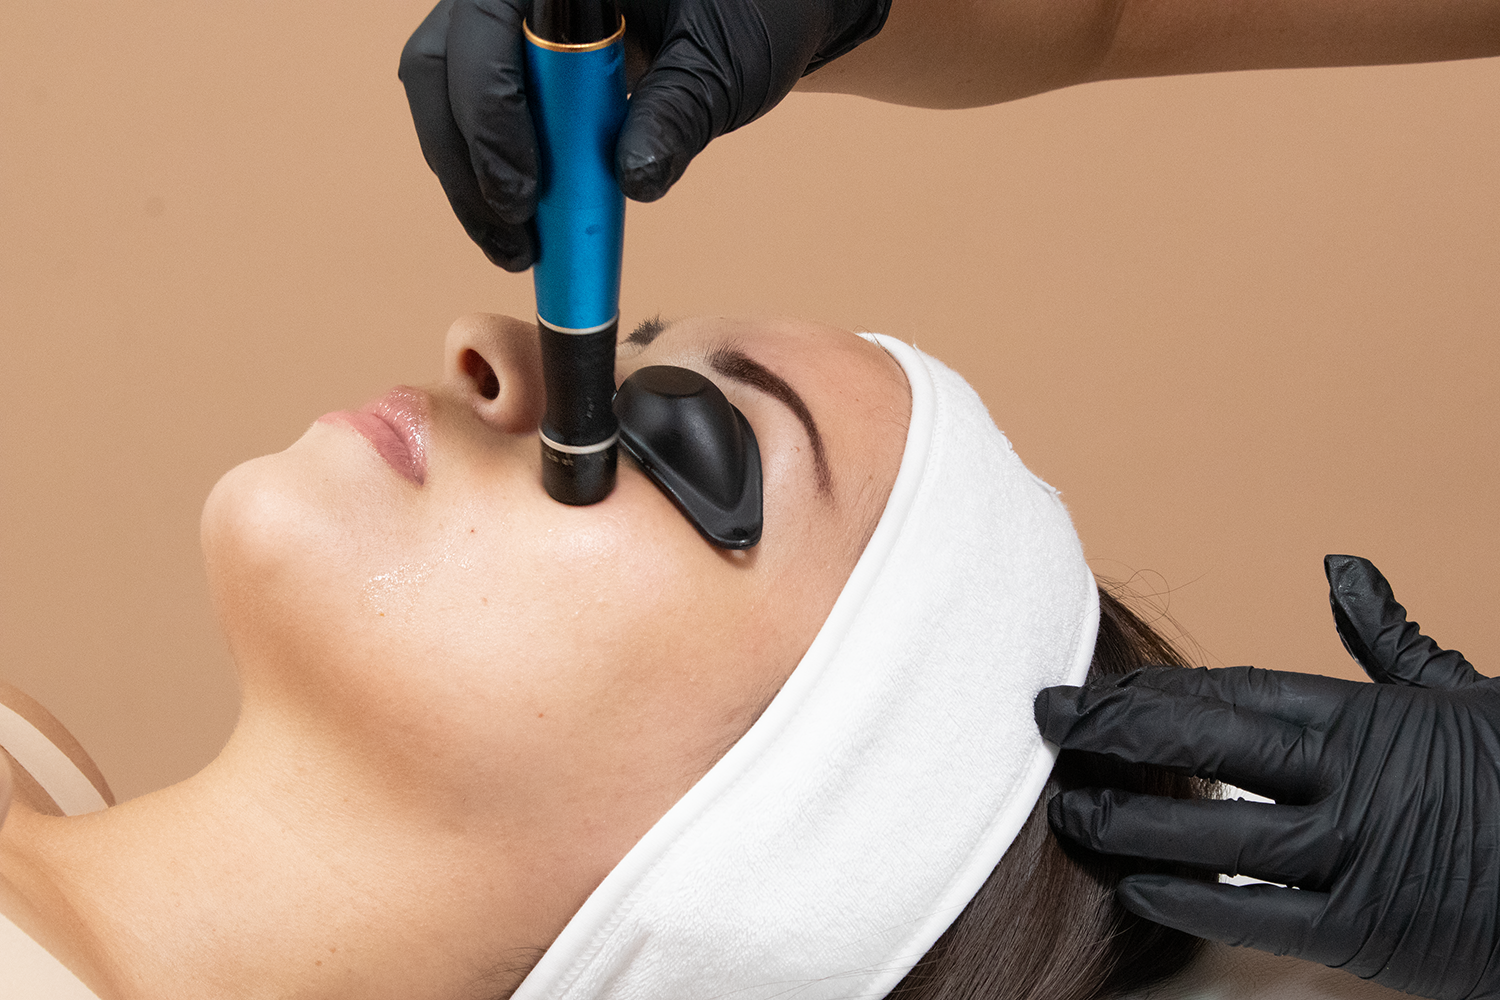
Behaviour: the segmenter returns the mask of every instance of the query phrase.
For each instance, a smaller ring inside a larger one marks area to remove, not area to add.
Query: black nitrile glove
[[[712,140],[759,117],[782,100],[801,76],[874,36],[883,25],[892,0],[620,0],[630,53],[644,55],[651,65],[635,85],[616,153],[616,172],[625,195],[644,202],[659,198],[681,177],[691,159]],[[529,223],[536,205],[537,148],[525,94],[522,24],[531,0],[441,0],[404,46],[399,74],[407,92],[422,149],[466,231],[494,263],[511,271],[525,270],[535,255]]]
[[[1480,676],[1459,653],[1442,650],[1409,622],[1378,569],[1362,558],[1330,555],[1325,561],[1338,632],[1375,684],[1243,667],[1189,670],[1154,668],[1084,687],[1046,688],[1035,701],[1036,719],[1046,739],[1064,747],[1160,765],[1222,780],[1275,799],[1275,805],[1238,801],[1171,800],[1097,789],[1063,792],[1048,805],[1054,830],[1100,852],[1165,860],[1299,887],[1219,885],[1160,875],[1132,875],[1121,882],[1117,897],[1133,913],[1198,936],[1316,961],[1409,993],[1443,1000],[1500,997],[1500,683]]]

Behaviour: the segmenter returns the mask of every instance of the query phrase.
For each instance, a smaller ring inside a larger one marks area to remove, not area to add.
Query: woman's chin
[[[357,466],[364,456],[295,447],[283,452],[247,461],[229,471],[216,483],[202,510],[200,533],[207,577],[216,612],[238,658],[254,638],[308,628],[325,628],[350,609],[345,607],[359,593],[359,556],[376,526],[363,522],[380,503],[361,482],[370,470]]]
[[[362,547],[396,523],[403,483],[371,448],[351,432],[316,422],[286,450],[240,463],[218,480],[205,503],[201,520],[201,539],[211,577],[220,572],[256,577],[265,573],[280,574],[288,561],[347,567]]]

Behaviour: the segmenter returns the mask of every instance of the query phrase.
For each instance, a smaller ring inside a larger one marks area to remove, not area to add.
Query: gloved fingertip
[[[1177,880],[1172,876],[1153,873],[1142,873],[1125,876],[1117,885],[1116,898],[1125,909],[1138,916],[1154,922],[1161,922],[1163,896],[1170,892],[1172,884]]]
[[[626,196],[638,202],[652,202],[662,197],[670,189],[676,178],[672,176],[672,166],[668,161],[655,157],[631,156],[621,158],[617,164],[619,185]]]
[[[1046,723],[1050,713],[1051,688],[1044,688],[1035,695],[1033,704],[1034,720],[1039,730],[1045,733]]]
[[[1055,833],[1063,833],[1065,826],[1065,817],[1061,800],[1063,793],[1059,793],[1048,800],[1046,809],[1049,826]]]
[[[1405,612],[1395,600],[1385,576],[1367,559],[1351,555],[1331,554],[1324,557],[1325,574],[1329,584],[1329,601],[1337,632],[1345,648],[1372,680],[1383,683],[1391,681],[1389,656],[1378,655],[1376,645],[1384,628],[1405,623]]]
[[[480,193],[491,210],[504,222],[512,226],[522,226],[534,216],[537,197],[537,186],[535,177],[509,168],[481,167],[476,170]]]
[[[534,262],[532,253],[528,250],[516,251],[498,250],[487,247],[483,247],[486,257],[492,263],[508,272],[515,273],[525,272]]]
[[[1089,790],[1072,789],[1055,795],[1047,804],[1049,826],[1057,835],[1092,848],[1096,846],[1093,821],[1099,807],[1098,797]]]
[[[530,198],[523,196],[515,200],[508,200],[486,199],[487,203],[500,219],[507,224],[515,226],[523,226],[535,216],[535,205],[534,196]]]
[[[1326,554],[1323,561],[1326,577],[1330,585],[1334,584],[1335,579],[1347,570],[1350,566],[1364,561],[1358,557],[1341,554]]]
[[[493,264],[509,272],[523,272],[534,263],[534,249],[528,234],[523,228],[514,233],[503,233],[490,229],[479,232],[470,232],[471,237]]]
[[[1040,690],[1033,702],[1034,718],[1044,740],[1060,745],[1077,716],[1077,696],[1081,688],[1069,686],[1054,686]]]
[[[1372,562],[1362,557],[1339,554],[1329,554],[1324,557],[1325,575],[1332,590],[1339,593],[1350,593],[1359,596],[1372,595],[1382,590],[1389,591],[1389,584]]]
[[[1331,554],[1324,557],[1325,574],[1330,585],[1331,595],[1367,602],[1374,597],[1386,603],[1394,599],[1389,583],[1379,569],[1368,559],[1356,556]]]
[[[630,108],[615,149],[615,172],[622,191],[633,200],[647,202],[659,199],[680,179],[694,156],[704,148],[715,131],[703,108],[685,98],[678,87],[664,82],[659,69],[641,86],[632,97]]]
[[[1047,814],[1049,826],[1056,835],[1070,839],[1076,839],[1072,834],[1072,827],[1070,823],[1070,812],[1065,801],[1066,791],[1052,797],[1047,804]]]

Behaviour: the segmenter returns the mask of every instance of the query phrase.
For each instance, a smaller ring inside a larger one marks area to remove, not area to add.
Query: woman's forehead
[[[624,360],[632,366],[638,356],[641,364],[665,363],[670,359],[701,355],[730,342],[766,365],[779,365],[778,374],[790,381],[799,382],[840,372],[844,379],[858,376],[865,367],[877,382],[894,382],[905,396],[905,377],[898,364],[881,347],[846,329],[806,320],[778,317],[695,317],[667,320],[656,316],[641,323],[625,340]]]

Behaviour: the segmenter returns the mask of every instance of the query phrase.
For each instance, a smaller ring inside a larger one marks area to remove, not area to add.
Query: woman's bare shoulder
[[[38,733],[67,758],[97,791],[106,804],[114,805],[114,797],[101,771],[76,738],[39,702],[11,684],[0,679],[0,761],[9,767],[13,783],[12,801],[48,815],[64,815],[64,810],[11,751],[21,752],[19,742],[36,739],[30,730]]]
[[[1247,948],[1232,947],[1211,942],[1188,969],[1168,982],[1132,995],[1121,1000],[1384,1000],[1388,998],[1411,999],[1408,995],[1356,977],[1346,972],[1293,958],[1273,955]]]

